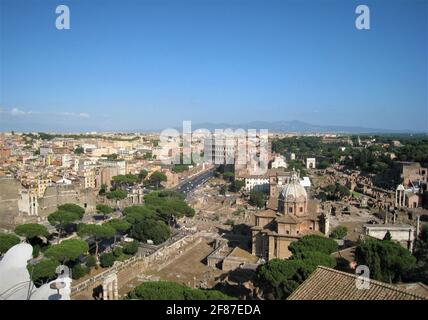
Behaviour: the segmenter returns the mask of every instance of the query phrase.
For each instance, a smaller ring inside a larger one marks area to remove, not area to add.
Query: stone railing
[[[86,280],[76,285],[71,287],[71,294],[74,294],[83,290],[87,288],[93,284],[103,280],[108,277],[108,275],[118,272],[129,266],[137,261],[141,259],[142,258],[136,255],[122,262],[116,262],[113,266],[102,272],[93,276]]]
[[[201,241],[199,233],[190,233],[182,237],[177,237],[176,241],[168,245],[163,246],[151,254],[146,256],[138,254],[122,262],[119,261],[115,262],[113,266],[100,273],[93,276],[71,287],[71,294],[74,295],[94,285],[94,284],[105,280],[110,274],[117,273],[137,263],[142,262],[147,267],[151,266],[155,261],[156,263],[157,269],[173,261],[178,256],[176,256],[171,259],[171,253],[179,253],[181,248],[190,242],[192,242],[192,248]]]

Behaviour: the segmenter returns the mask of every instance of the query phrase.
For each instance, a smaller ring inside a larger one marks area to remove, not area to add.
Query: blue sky
[[[89,0],[66,1],[0,0],[1,20],[0,55],[0,130],[44,130],[63,131],[160,129],[180,125],[183,120],[191,120],[195,123],[210,122],[243,123],[253,121],[301,120],[309,123],[369,127],[374,128],[427,130],[427,116],[428,0],[412,0],[353,1],[349,0],[276,1],[268,0],[114,0],[109,1]],[[371,12],[371,30],[356,30],[355,25],[355,9],[359,3],[368,5]],[[55,29],[55,9],[61,3],[70,7],[71,30]]]

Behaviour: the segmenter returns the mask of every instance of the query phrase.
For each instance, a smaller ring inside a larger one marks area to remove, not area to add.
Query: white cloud
[[[62,112],[59,114],[63,116],[74,117],[84,118],[88,118],[91,116],[87,113],[80,113],[66,112]]]
[[[13,108],[10,110],[10,114],[13,116],[19,116],[28,114],[26,112],[21,110],[17,108]]]
[[[79,117],[85,118],[89,118],[91,116],[87,113],[79,113]]]
[[[14,107],[13,109],[7,110],[0,108],[0,113],[12,115],[10,116],[22,116],[39,115],[52,116],[71,117],[86,118],[90,118],[90,114],[82,112],[81,113],[69,112],[45,112],[25,111],[18,108]]]

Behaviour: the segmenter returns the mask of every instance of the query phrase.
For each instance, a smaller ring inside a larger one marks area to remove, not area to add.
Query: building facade
[[[276,258],[284,259],[291,256],[288,246],[294,241],[305,235],[312,234],[320,234],[327,231],[328,217],[321,212],[318,205],[313,205],[309,206],[309,201],[307,193],[305,189],[301,184],[297,172],[293,171],[289,183],[285,184],[278,197],[276,211],[270,208],[266,210],[254,213],[254,225],[252,228],[252,254],[264,259],[267,261]]]

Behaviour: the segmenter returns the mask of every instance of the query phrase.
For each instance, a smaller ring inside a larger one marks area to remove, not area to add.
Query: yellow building
[[[309,200],[305,189],[300,183],[299,175],[293,170],[290,182],[284,185],[277,198],[273,198],[277,205],[276,208],[269,208],[254,214],[254,227],[252,227],[252,254],[267,260],[278,258],[283,259],[292,255],[288,248],[291,242],[298,240],[302,236],[310,234],[320,234],[327,231],[328,217],[323,215],[317,202]]]

